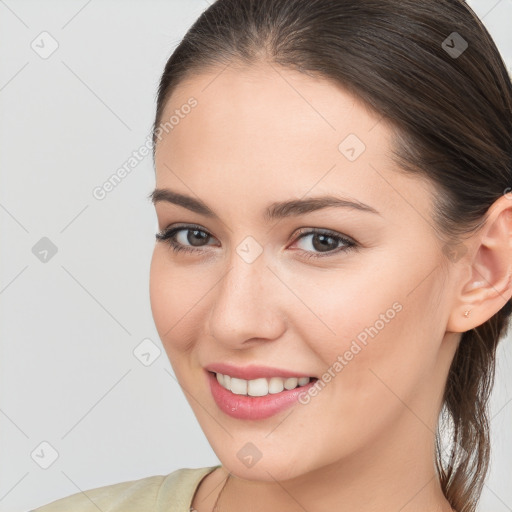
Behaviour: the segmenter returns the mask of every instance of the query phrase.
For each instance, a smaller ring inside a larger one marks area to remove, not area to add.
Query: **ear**
[[[488,211],[485,223],[470,239],[464,242],[464,249],[471,249],[466,252],[467,257],[460,260],[458,264],[466,266],[461,273],[460,288],[455,297],[455,301],[447,325],[447,331],[456,332],[465,332],[483,324],[503,307],[512,298],[512,198],[509,194],[505,194],[495,201]]]

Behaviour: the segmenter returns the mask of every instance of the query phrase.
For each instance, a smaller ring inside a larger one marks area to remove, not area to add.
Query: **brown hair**
[[[240,0],[218,0],[201,14],[169,58],[160,82],[153,133],[153,152],[156,146],[158,128],[167,101],[179,83],[197,74],[235,64],[250,65],[263,60],[333,81],[356,96],[394,128],[394,158],[401,170],[430,178],[439,192],[435,204],[435,219],[440,238],[447,244],[455,244],[482,225],[491,205],[512,186],[512,84],[504,63],[489,33],[475,14],[462,0]],[[445,389],[441,419],[436,432],[436,466],[443,491],[451,506],[459,512],[475,512],[488,469],[490,454],[488,400],[494,382],[496,346],[507,331],[512,302],[504,300],[503,308],[482,325],[463,333],[450,369]],[[440,434],[447,423],[451,427],[451,456],[445,460]]]

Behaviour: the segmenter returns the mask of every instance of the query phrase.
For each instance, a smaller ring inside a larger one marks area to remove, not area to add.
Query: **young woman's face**
[[[191,198],[177,204],[171,194],[154,195],[160,231],[178,228],[168,239],[156,241],[151,267],[150,294],[155,324],[178,380],[206,436],[222,463],[241,478],[270,481],[292,478],[337,462],[353,471],[356,464],[372,463],[378,472],[381,459],[389,472],[390,454],[401,467],[412,457],[430,455],[446,376],[459,336],[445,331],[454,294],[452,273],[446,271],[444,253],[432,219],[434,188],[425,181],[398,173],[391,160],[391,132],[384,121],[370,114],[353,96],[334,84],[275,66],[262,65],[244,70],[229,68],[206,72],[179,86],[166,106],[156,154],[156,188]],[[279,391],[284,383],[279,379],[304,376],[317,378],[301,389],[245,397],[245,375],[251,394]],[[222,389],[211,370],[231,376],[234,392]],[[275,206],[289,201],[309,201],[303,205]],[[267,367],[267,371],[244,372],[255,367]],[[182,251],[171,249],[172,240]]]

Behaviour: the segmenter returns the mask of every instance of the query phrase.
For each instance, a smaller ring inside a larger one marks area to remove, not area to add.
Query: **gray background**
[[[201,467],[218,463],[176,381],[152,321],[149,299],[149,267],[156,227],[155,212],[146,197],[155,185],[151,157],[147,155],[103,201],[93,198],[92,190],[105,182],[147,139],[153,119],[156,88],[166,60],[187,29],[207,5],[206,0],[98,1],[0,0],[0,173],[0,217],[2,240],[0,275],[1,337],[0,354],[0,512],[24,511],[81,490],[173,471],[182,467]],[[493,459],[480,510],[486,512],[512,512],[512,343],[509,337],[499,350],[496,386],[492,399]],[[477,0],[470,2],[489,29],[512,70],[512,0]],[[150,365],[143,364],[133,353],[142,341],[149,339],[142,347],[151,349]],[[46,470],[40,467],[52,463],[52,448],[40,443],[49,443],[59,456]],[[53,44],[59,47],[48,57]]]

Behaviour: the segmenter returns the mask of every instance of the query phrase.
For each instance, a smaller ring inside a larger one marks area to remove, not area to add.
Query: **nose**
[[[231,349],[242,349],[248,347],[248,342],[267,341],[279,338],[286,329],[286,317],[283,310],[285,302],[283,297],[280,298],[280,282],[268,267],[263,253],[256,260],[249,263],[234,252],[224,275],[212,292],[212,305],[209,315],[209,333],[220,343]]]

